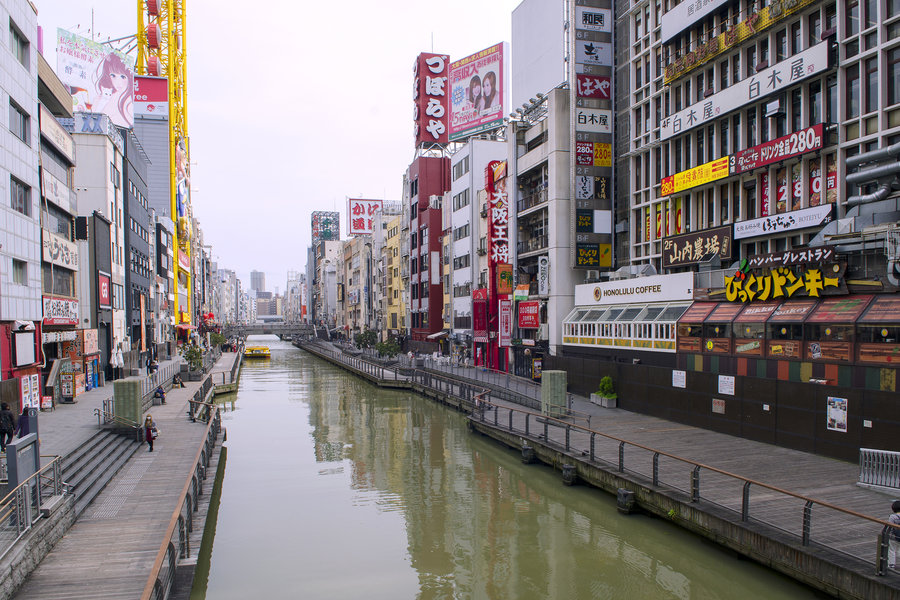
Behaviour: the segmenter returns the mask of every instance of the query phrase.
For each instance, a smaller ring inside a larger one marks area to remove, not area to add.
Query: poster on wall
[[[686,371],[680,370],[672,370],[672,386],[680,388],[686,388]]]
[[[847,433],[847,424],[848,402],[847,398],[828,397],[826,410],[827,424],[827,430]]]
[[[57,32],[57,74],[72,96],[74,112],[106,113],[116,126],[132,128],[134,119],[134,59],[108,46],[59,28]]]
[[[718,375],[718,393],[728,395],[735,396],[735,376]]]

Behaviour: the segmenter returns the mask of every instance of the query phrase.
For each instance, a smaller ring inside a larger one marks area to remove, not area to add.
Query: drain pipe
[[[900,142],[890,146],[858,155],[850,157],[846,159],[846,167],[852,168],[865,163],[880,161],[900,155]]]
[[[878,179],[882,179],[895,174],[900,173],[900,161],[895,163],[873,167],[846,175],[846,181],[847,183],[856,185],[873,181]]]
[[[874,202],[886,199],[896,184],[896,181],[891,183],[882,184],[875,192],[868,194],[849,197],[844,204],[847,209],[870,202]]]

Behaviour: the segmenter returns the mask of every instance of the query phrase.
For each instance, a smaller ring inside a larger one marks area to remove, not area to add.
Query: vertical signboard
[[[440,54],[420,53],[414,64],[414,134],[416,146],[431,143],[446,144],[449,140],[449,66],[449,56]]]
[[[502,297],[499,301],[499,343],[500,347],[507,347],[511,346],[512,334],[512,303],[510,299]]]
[[[166,117],[168,113],[168,79],[164,77],[135,76],[134,91],[134,114]]]
[[[614,42],[612,0],[581,0],[577,3],[570,3],[568,19],[574,28],[569,43],[568,55],[575,59],[570,61],[568,74],[571,106],[570,127],[573,155],[570,189],[574,190],[570,221],[574,239],[571,245],[571,264],[577,269],[610,269],[613,264],[613,197],[612,182],[614,117],[612,51]]]

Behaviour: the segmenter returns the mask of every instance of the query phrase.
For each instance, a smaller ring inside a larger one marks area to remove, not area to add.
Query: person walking
[[[889,534],[888,566],[893,569],[897,569],[897,556],[900,551],[900,530],[893,528]],[[900,526],[900,500],[894,500],[891,507],[892,513],[888,519],[891,524]]]
[[[16,428],[15,416],[11,411],[8,404],[4,402],[0,404],[0,451],[5,452],[7,443],[11,442]]]
[[[30,422],[28,415],[29,408],[27,406],[23,408],[21,415],[19,415],[15,430],[15,434],[21,439],[30,433]]]
[[[145,440],[149,447],[149,452],[153,452],[154,446],[154,441],[158,435],[159,432],[157,427],[150,414],[148,414],[145,419],[144,424],[144,430]]]

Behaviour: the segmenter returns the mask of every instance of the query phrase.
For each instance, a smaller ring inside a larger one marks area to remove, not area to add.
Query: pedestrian
[[[12,440],[16,427],[15,416],[11,411],[8,404],[4,402],[0,404],[0,451],[5,452],[7,443],[8,443]]]
[[[150,376],[152,373],[152,359],[149,355],[146,361],[147,376]]]
[[[144,424],[144,430],[145,440],[149,447],[149,452],[153,452],[154,441],[159,433],[158,429],[150,414],[148,414],[145,419]]]
[[[24,406],[21,414],[18,418],[16,426],[15,433],[19,438],[23,438],[30,433],[30,421],[28,415],[29,407]]]
[[[893,528],[889,534],[888,566],[893,569],[897,569],[897,556],[900,551],[900,529]],[[900,500],[894,500],[891,507],[892,513],[889,518],[890,523],[900,526]]]
[[[161,400],[161,404],[166,404],[166,396],[164,388],[160,384],[154,392],[154,398],[157,398]]]

